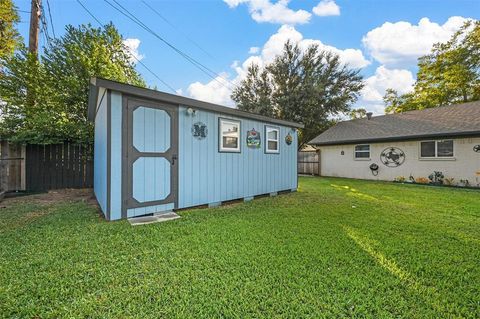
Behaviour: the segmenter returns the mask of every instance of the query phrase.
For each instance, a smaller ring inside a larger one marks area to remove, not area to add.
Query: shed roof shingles
[[[365,118],[341,122],[332,127],[312,140],[309,144],[318,145],[331,145],[360,142],[390,140],[409,139],[425,137],[442,136],[480,135],[480,101],[467,103],[419,110],[373,117],[369,120]]]

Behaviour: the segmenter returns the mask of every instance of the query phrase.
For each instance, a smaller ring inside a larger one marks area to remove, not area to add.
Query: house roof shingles
[[[408,140],[425,138],[442,137],[480,136],[480,101],[467,103],[419,110],[373,117],[370,120],[365,118],[341,122],[330,128],[309,142],[309,144],[316,145],[331,145],[402,140]]]

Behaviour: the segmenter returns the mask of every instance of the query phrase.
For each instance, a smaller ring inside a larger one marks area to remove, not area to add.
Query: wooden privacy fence
[[[320,155],[319,151],[299,151],[297,157],[297,170],[298,174],[320,175]]]
[[[52,189],[73,188],[89,188],[93,187],[93,145],[63,144],[41,145],[34,145],[30,144],[26,146],[26,191],[43,191]]]
[[[25,147],[22,145],[8,143],[7,141],[0,141],[0,194],[4,192],[20,191],[25,189],[25,168],[24,164],[25,152]]]

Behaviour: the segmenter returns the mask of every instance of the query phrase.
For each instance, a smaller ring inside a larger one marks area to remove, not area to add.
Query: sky
[[[47,0],[42,0],[45,8],[48,33],[60,37],[64,32],[65,26],[90,23],[97,28],[99,24],[80,6],[79,1],[103,24],[113,22],[123,36],[138,70],[143,76],[149,86],[172,93],[172,89],[178,94],[223,105],[234,107],[234,103],[230,98],[231,89],[242,80],[250,63],[266,65],[281,51],[286,40],[293,40],[304,48],[313,43],[338,54],[342,62],[353,68],[359,68],[366,84],[355,107],[362,107],[377,114],[383,114],[384,108],[382,98],[387,88],[394,88],[401,94],[411,90],[416,78],[417,58],[428,53],[434,43],[447,41],[456,30],[468,19],[480,20],[480,0],[278,0],[209,0],[197,1],[115,0],[168,43],[193,59],[193,63],[160,40],[111,7],[105,0],[49,0],[51,19],[48,15]],[[23,38],[28,40],[29,12],[20,12],[21,22],[18,26]],[[30,11],[30,1],[16,0],[18,10]],[[155,75],[147,70],[136,61],[141,60]],[[40,35],[40,46],[44,45],[46,39]],[[209,70],[204,73],[196,62]]]

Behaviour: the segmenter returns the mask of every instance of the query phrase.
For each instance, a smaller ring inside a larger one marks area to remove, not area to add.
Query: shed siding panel
[[[193,116],[187,115],[185,107],[179,107],[179,191],[178,206],[181,208],[223,201],[297,188],[296,163],[297,139],[296,132],[292,131],[290,127],[279,126],[280,130],[279,142],[280,148],[280,154],[265,154],[264,122],[227,116],[200,110]],[[241,153],[218,153],[218,117],[232,118],[241,121],[241,132],[240,137]],[[246,132],[253,128],[261,133],[261,148],[257,149],[248,148],[246,144]],[[195,122],[204,122],[209,130],[206,139],[198,140],[192,136],[191,127]],[[285,136],[290,132],[295,139],[290,146],[285,143]]]
[[[111,172],[111,183],[110,188],[111,192],[110,215],[111,220],[121,219],[122,193],[122,119],[122,95],[117,92],[112,92],[111,97]]]
[[[97,104],[98,110],[95,119],[95,130],[94,153],[94,191],[95,195],[103,213],[106,214],[107,206],[107,132],[107,97],[106,90],[100,88]]]

